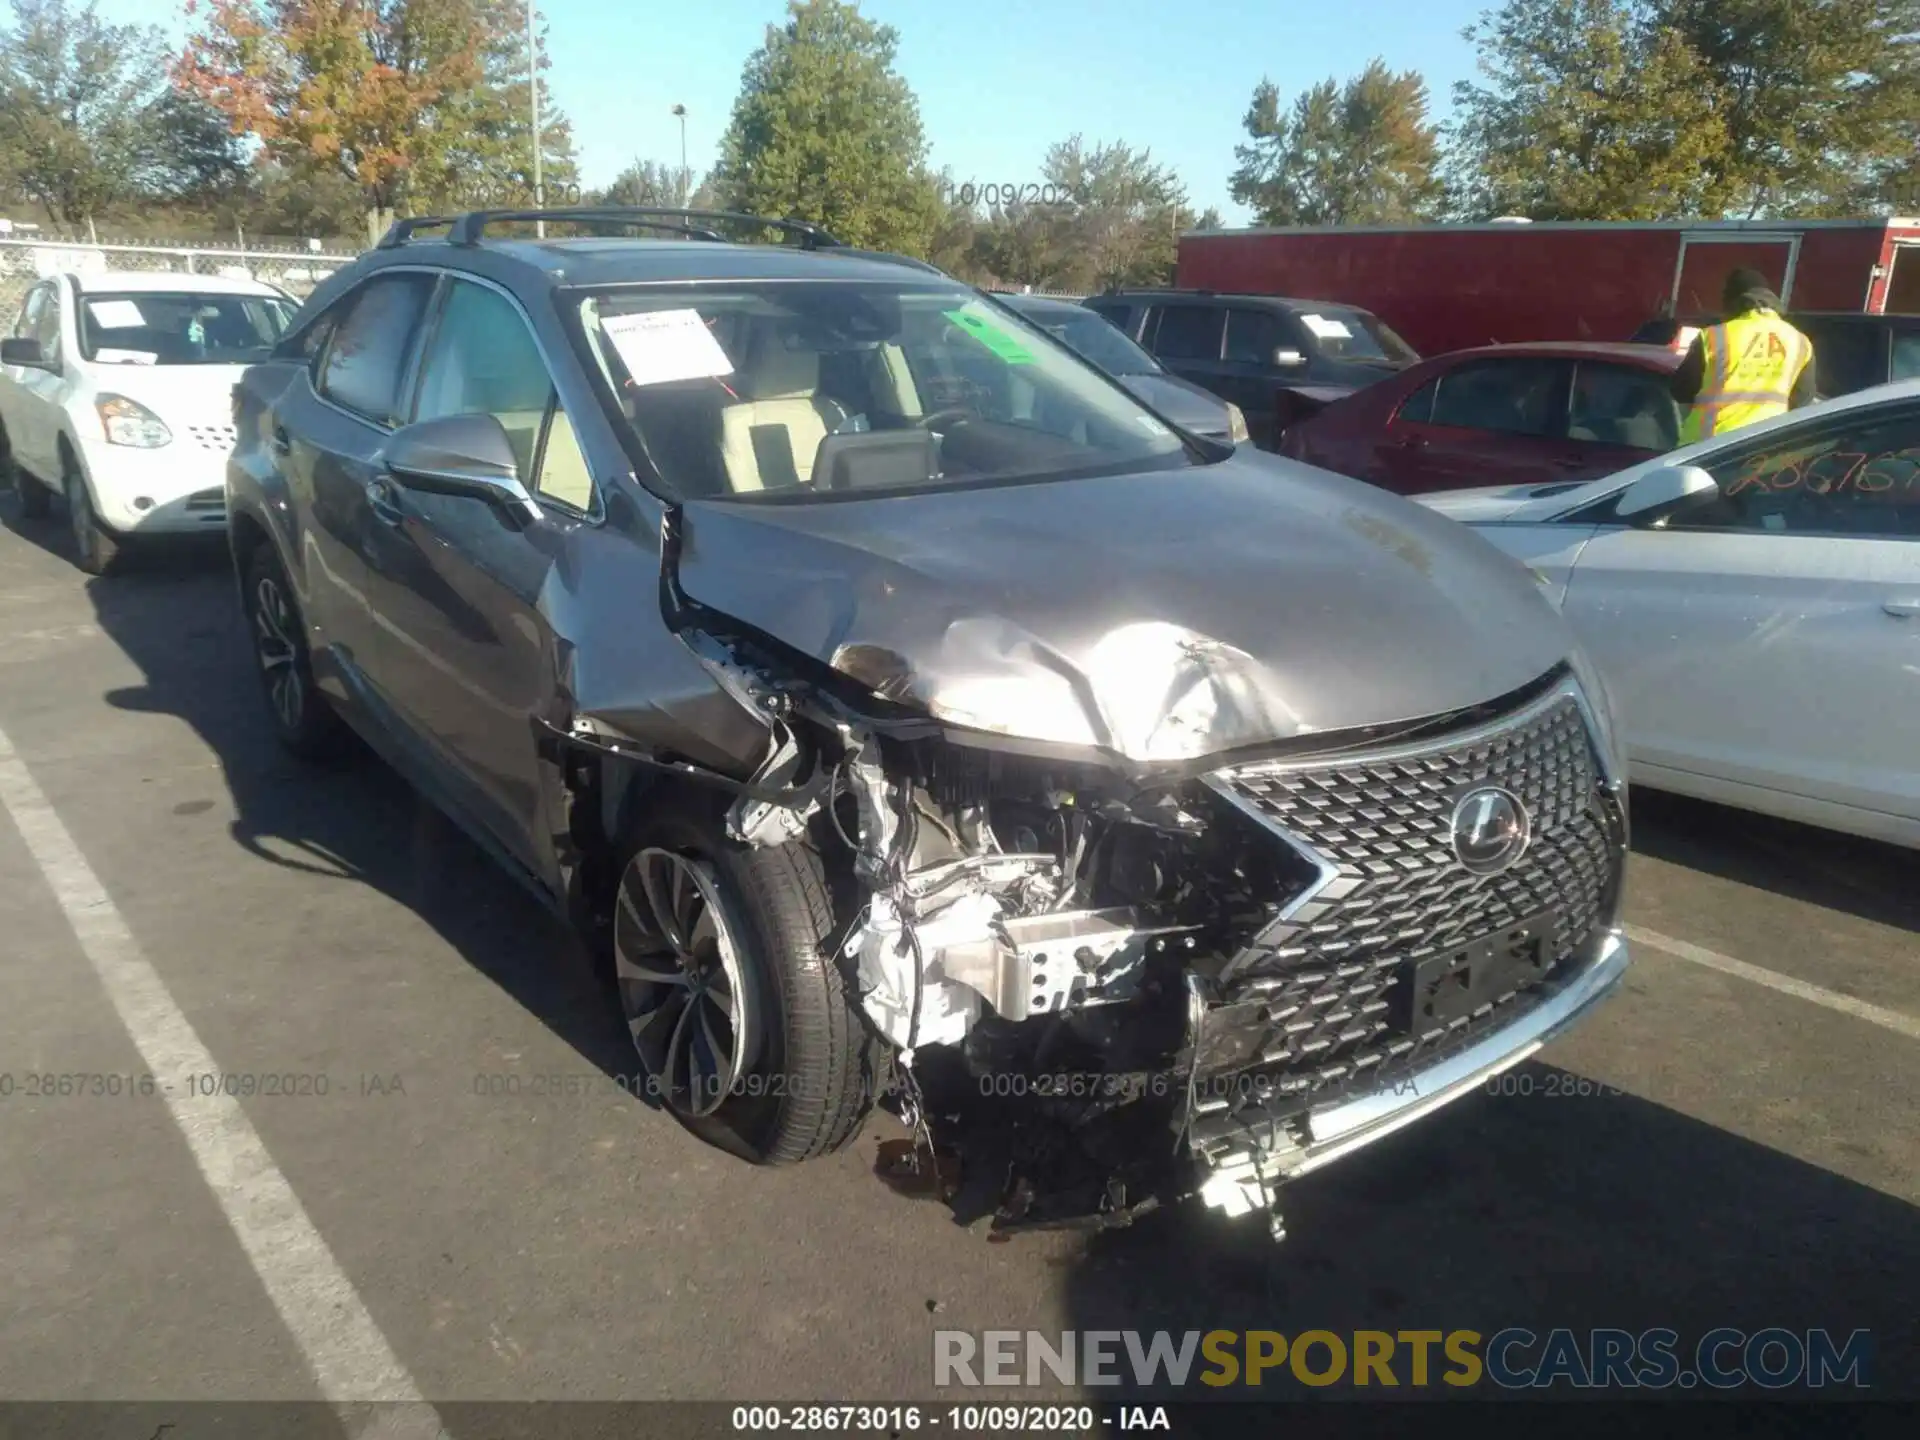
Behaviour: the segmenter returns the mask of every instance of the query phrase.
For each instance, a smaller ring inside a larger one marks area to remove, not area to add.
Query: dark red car
[[[1280,453],[1402,494],[1598,477],[1677,447],[1680,410],[1669,394],[1669,380],[1683,357],[1654,345],[1542,342],[1459,351],[1435,357],[1339,400],[1285,430]]]

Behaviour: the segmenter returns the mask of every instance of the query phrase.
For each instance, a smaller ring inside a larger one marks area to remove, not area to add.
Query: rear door
[[[376,487],[367,594],[380,626],[377,661],[382,687],[426,759],[440,767],[456,801],[525,867],[544,878],[545,836],[531,717],[551,689],[550,633],[539,607],[540,595],[568,534],[596,509],[594,487],[569,417],[558,403],[551,372],[527,318],[507,292],[471,277],[453,277],[443,289],[422,350],[410,420],[477,414],[493,415],[508,433],[523,482],[546,506],[552,523],[515,524],[482,499],[432,494],[390,482]]]
[[[1579,555],[1563,607],[1619,696],[1636,763],[1877,811],[1920,817],[1920,760],[1912,718],[1920,706],[1920,404],[1858,409],[1727,449],[1707,465],[1723,492],[1712,505],[1600,531]]]
[[[1670,392],[1670,376],[1664,372],[1608,361],[1584,359],[1575,362],[1569,406],[1567,434],[1569,457],[1563,469],[1567,479],[1599,478],[1677,447],[1680,411]]]
[[[1399,493],[1410,494],[1470,487],[1542,483],[1577,476],[1587,462],[1566,440],[1567,395],[1571,365],[1562,359],[1518,358],[1467,361],[1442,372],[1406,398],[1377,437],[1367,478]]]
[[[1226,311],[1213,302],[1174,299],[1156,303],[1147,325],[1144,346],[1169,371],[1220,395],[1220,386]]]

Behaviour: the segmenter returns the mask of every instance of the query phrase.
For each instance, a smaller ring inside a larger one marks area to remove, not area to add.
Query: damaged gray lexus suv
[[[881,1170],[1001,1229],[1116,1222],[1184,1197],[1274,1217],[1284,1184],[1435,1110],[1530,1055],[1615,986],[1628,962],[1618,917],[1627,821],[1620,743],[1605,694],[1550,600],[1524,570],[1456,523],[1362,483],[1185,434],[1019,315],[925,265],[847,248],[812,226],[699,211],[615,211],[488,213],[407,222],[314,294],[278,351],[237,385],[228,493],[232,550],[273,727],[289,749],[319,758],[356,732],[584,935],[631,1030],[645,1091],[699,1136],[757,1163],[797,1162],[849,1144],[875,1105],[896,1112],[916,1139],[883,1145]]]

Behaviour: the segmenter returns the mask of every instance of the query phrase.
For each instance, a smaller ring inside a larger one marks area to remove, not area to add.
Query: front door
[[[7,366],[4,373],[13,386],[5,417],[14,458],[21,467],[50,485],[58,485],[61,475],[57,442],[61,427],[65,383],[61,372],[67,359],[62,352],[58,280],[46,280],[35,286],[26,298],[13,334],[40,341],[44,366]]]
[[[1467,362],[1442,373],[1405,400],[1377,438],[1363,478],[1404,495],[1471,487],[1544,483],[1576,477],[1584,464],[1580,450],[1565,439],[1569,364],[1559,360],[1520,358]]]
[[[1920,816],[1920,761],[1910,718],[1920,706],[1920,406],[1846,412],[1826,424],[1730,449],[1708,466],[1723,490],[1714,503],[1641,527],[1604,529],[1580,552],[1563,608],[1615,689],[1637,762],[1876,811]]]
[[[344,299],[311,371],[293,383],[274,418],[273,443],[292,489],[306,495],[311,524],[301,537],[308,620],[347,685],[379,691],[376,628],[367,593],[366,558],[379,527],[370,499],[382,476],[377,453],[398,420],[411,359],[435,280],[421,271],[377,275]],[[341,680],[318,675],[323,689]]]
[[[446,767],[457,801],[530,871],[551,882],[533,728],[534,708],[550,693],[556,670],[540,595],[569,535],[594,507],[592,483],[565,411],[558,407],[551,376],[525,317],[505,293],[463,277],[448,283],[422,355],[413,421],[467,414],[489,414],[503,425],[518,460],[522,482],[548,506],[550,520],[528,526],[481,499],[424,493],[395,480],[382,487],[376,502],[379,524],[369,558],[368,596],[380,628],[376,663],[383,688],[428,759]]]

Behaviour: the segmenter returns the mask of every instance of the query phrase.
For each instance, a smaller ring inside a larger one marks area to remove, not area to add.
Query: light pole
[[[679,175],[679,204],[684,210],[688,201],[688,186],[690,177],[687,166],[686,135],[686,121],[687,111],[684,104],[676,103],[670,111],[679,121],[680,133],[681,165]]]
[[[529,66],[532,154],[532,174],[535,209],[544,208],[544,193],[542,171],[542,156],[543,142],[540,109],[535,0],[527,0],[527,38]],[[536,221],[536,236],[544,239],[544,221]]]

